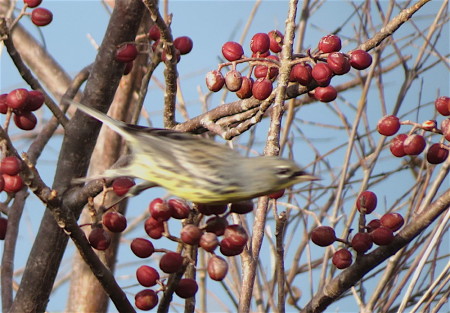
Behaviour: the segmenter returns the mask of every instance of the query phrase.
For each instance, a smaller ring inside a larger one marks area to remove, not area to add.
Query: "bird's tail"
[[[75,101],[70,101],[70,104],[74,105],[78,109],[100,121],[122,136],[127,140],[132,140],[133,136],[127,131],[127,124],[121,121],[116,120],[101,112],[95,109]]]

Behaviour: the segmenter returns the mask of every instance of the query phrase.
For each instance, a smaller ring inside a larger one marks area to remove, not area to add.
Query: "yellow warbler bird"
[[[106,124],[126,140],[131,150],[131,160],[127,166],[115,169],[108,169],[102,174],[87,178],[89,180],[103,178],[113,178],[123,176],[131,176],[165,188],[174,195],[196,203],[225,203],[236,202],[270,194],[300,182],[316,180],[319,178],[308,174],[292,161],[277,157],[245,157],[233,150],[216,142],[190,134],[166,129],[144,128],[130,125],[112,118],[94,109],[79,103],[71,102],[80,110]]]

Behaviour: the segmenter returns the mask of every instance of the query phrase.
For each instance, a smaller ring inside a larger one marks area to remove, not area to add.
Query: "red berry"
[[[242,76],[240,72],[236,70],[231,70],[225,74],[225,85],[228,90],[233,92],[237,91],[241,88],[242,82]]]
[[[423,136],[416,134],[412,134],[414,135],[409,135],[405,140],[403,144],[403,148],[405,153],[408,155],[418,155],[424,151],[426,144],[426,142]]]
[[[28,92],[28,100],[25,106],[24,110],[29,111],[35,111],[42,107],[44,103],[45,99],[44,95],[41,91],[37,90],[32,90]]]
[[[53,18],[53,16],[52,12],[47,9],[43,8],[34,8],[31,14],[31,21],[37,26],[45,26],[51,23]]]
[[[22,178],[18,175],[14,175],[2,174],[2,175],[4,182],[4,186],[3,190],[8,193],[15,193],[21,190],[24,186],[24,184]]]
[[[230,208],[230,212],[232,213],[241,214],[246,214],[252,212],[254,207],[254,204],[252,200],[247,200],[243,201],[237,202],[231,204]]]
[[[88,240],[90,244],[94,249],[99,250],[105,250],[109,247],[111,242],[111,238],[109,234],[102,228],[95,228],[93,229],[92,229],[88,237]]]
[[[208,274],[210,278],[216,281],[222,281],[225,277],[228,271],[228,264],[225,259],[219,256],[215,255],[208,260],[207,268]]]
[[[327,58],[327,63],[330,67],[332,69],[333,73],[337,75],[341,75],[345,74],[349,72],[351,67],[348,58],[343,54],[339,52],[333,52],[332,54],[331,52]]]
[[[154,291],[150,289],[146,289],[139,292],[135,295],[135,305],[138,309],[148,311],[154,308],[158,303],[158,297],[155,291]]]
[[[131,247],[132,252],[137,256],[141,258],[146,258],[150,256],[154,253],[154,247],[151,241],[148,240],[143,238],[135,238],[131,243],[130,247]]]
[[[221,240],[220,245],[220,251],[224,256],[228,256],[229,257],[238,255],[242,253],[244,248],[244,246],[240,246],[235,244],[228,238],[225,238]]]
[[[154,217],[149,217],[146,221],[144,225],[144,228],[146,232],[149,236],[150,237],[154,239],[159,239],[161,238],[163,233],[164,233],[164,226],[163,221],[159,221],[153,218]]]
[[[6,98],[6,102],[8,106],[9,107],[16,110],[20,110],[24,109],[27,105],[29,94],[28,90],[27,90],[23,88],[19,88],[14,90],[9,93],[8,94]]]
[[[406,155],[405,151],[404,150],[404,146],[403,144],[406,139],[409,136],[406,134],[400,134],[393,138],[390,144],[390,150],[393,155],[397,157],[402,157]]]
[[[0,240],[4,240],[6,236],[7,227],[8,221],[6,218],[0,217]]]
[[[230,61],[235,61],[241,59],[244,53],[242,46],[238,43],[229,41],[231,42],[226,42],[222,47],[222,53],[227,60]]]
[[[353,249],[359,253],[364,253],[371,249],[373,245],[373,242],[371,237],[369,233],[361,232],[359,232],[352,238],[351,245]]]
[[[447,97],[443,96],[441,97],[440,97],[435,100],[435,107],[438,112],[442,115],[445,116],[449,116],[450,114],[450,97]]]
[[[176,219],[184,219],[188,217],[191,211],[191,209],[189,205],[184,201],[179,199],[169,199],[167,203],[170,208],[172,213],[172,217]]]
[[[149,39],[150,39],[156,42],[157,41],[160,39],[160,31],[158,27],[157,27],[155,23],[150,29],[149,32]]]
[[[227,205],[219,205],[201,204],[197,204],[197,210],[201,213],[205,215],[219,215],[225,213],[227,209]]]
[[[319,50],[325,53],[328,53],[338,51],[341,49],[341,40],[338,36],[334,35],[328,35],[323,37],[322,37],[318,45]]]
[[[291,68],[290,77],[290,81],[293,82],[297,82],[302,85],[306,86],[310,84],[312,80],[312,67],[308,64],[302,64],[298,63],[300,64],[296,64]]]
[[[105,227],[110,231],[115,233],[119,233],[124,231],[126,229],[127,225],[127,220],[124,215],[118,212],[112,211],[110,211],[105,214],[103,214],[102,218],[102,222]]]
[[[18,128],[22,129],[23,130],[30,130],[34,129],[37,123],[37,119],[35,115],[31,112],[20,112],[22,113],[15,112],[14,117],[13,115],[14,122]]]
[[[7,99],[7,95],[9,94],[1,94],[0,97],[0,113],[2,114],[6,114],[8,109]]]
[[[278,53],[282,51],[282,46],[284,38],[283,34],[279,31],[277,30],[273,30],[268,33],[268,34],[270,41],[270,50],[275,53]]]
[[[206,76],[206,82],[207,88],[211,91],[216,92],[220,90],[224,85],[225,83],[225,79],[220,71],[216,70],[215,70],[208,72]]]
[[[252,93],[255,98],[262,101],[263,100],[267,99],[270,95],[273,89],[272,82],[269,80],[265,78],[258,78],[253,85],[252,89]]]
[[[134,180],[128,177],[118,177],[113,181],[112,186],[114,193],[118,196],[122,196],[126,194],[127,194],[131,187],[133,187],[135,184]]]
[[[219,242],[216,234],[215,234],[211,232],[206,232],[202,234],[199,244],[205,251],[212,252],[216,249],[219,244]]]
[[[242,78],[242,83],[240,88],[237,92],[236,90],[236,95],[241,99],[246,99],[251,97],[252,95],[252,93],[253,79],[245,76],[243,77]]]
[[[343,248],[344,249],[337,250],[333,255],[332,259],[332,263],[339,269],[343,269],[349,267],[352,263],[352,256],[351,252],[347,249]]]
[[[380,134],[386,136],[390,136],[396,134],[400,128],[401,124],[399,118],[394,115],[387,115],[380,119],[377,125],[377,129]]]
[[[285,193],[285,189],[281,189],[283,190],[280,190],[276,192],[269,195],[268,194],[269,199],[277,199],[281,198],[284,194]]]
[[[367,68],[371,65],[372,61],[372,58],[370,54],[363,50],[355,50],[351,52],[350,59],[350,65],[354,68],[358,70],[363,70]]]
[[[431,164],[439,164],[444,162],[447,158],[449,154],[449,150],[445,148],[442,147],[443,145],[439,143],[434,143],[436,144],[431,145],[428,150],[427,153],[427,161]]]
[[[117,49],[115,57],[116,60],[123,63],[127,63],[132,61],[137,57],[138,53],[138,51],[135,44],[127,43],[122,45]]]
[[[389,228],[382,226],[380,226],[372,231],[370,234],[374,243],[380,246],[389,244],[393,241],[394,237],[393,231]]]
[[[225,217],[215,216],[210,218],[206,221],[206,224],[205,231],[214,233],[218,236],[224,235],[225,229],[228,225],[228,223]]]
[[[253,53],[265,53],[269,51],[270,45],[270,39],[268,34],[264,33],[256,33],[252,38],[250,42],[250,48]]]
[[[248,241],[248,237],[247,233],[243,227],[239,225],[235,224],[234,225],[230,225],[225,228],[224,239],[227,239],[233,245],[239,247],[244,247]]]
[[[136,276],[139,283],[140,284],[145,287],[150,287],[156,285],[158,280],[160,279],[160,276],[157,270],[152,267],[145,265],[141,265],[136,271]]]
[[[381,217],[380,221],[381,225],[390,229],[394,232],[398,230],[403,226],[404,222],[404,220],[401,214],[397,213],[386,213]]]
[[[187,36],[180,36],[182,37],[178,37],[173,41],[175,48],[179,50],[181,55],[183,55],[187,54],[192,50],[193,46],[193,42],[191,38]]]
[[[198,290],[198,286],[195,280],[193,279],[188,278],[184,278],[179,281],[178,285],[175,289],[175,293],[181,298],[186,299],[195,296]]]
[[[366,228],[369,233],[376,229],[377,227],[378,229],[381,225],[381,223],[379,219],[374,219],[370,221],[366,226]]]
[[[180,253],[172,252],[168,252],[162,256],[160,260],[159,266],[161,270],[165,273],[169,273],[167,274],[178,272],[181,268],[183,264],[183,258]]]
[[[334,243],[336,240],[335,230],[331,227],[327,226],[319,226],[314,229],[311,233],[311,240],[317,245],[323,247],[328,246]]]
[[[43,0],[23,0],[24,3],[30,8],[34,8],[40,5],[42,1]]]
[[[0,163],[0,172],[5,174],[12,175],[16,175],[20,172],[22,163],[21,160],[14,156],[9,156],[4,158],[3,158]]]
[[[312,69],[312,76],[315,80],[319,86],[324,87],[328,86],[330,83],[331,79],[333,75],[333,71],[332,71],[330,66],[326,63],[317,63]]]
[[[161,221],[165,221],[169,220],[172,215],[172,211],[171,207],[167,204],[168,203],[160,198],[155,198],[149,205],[149,211],[152,217],[157,220]]]
[[[198,244],[203,233],[203,231],[197,226],[193,224],[186,224],[182,229],[180,233],[180,237],[183,242],[187,244],[194,245]]]
[[[4,190],[5,184],[5,183],[4,179],[2,175],[0,175],[0,192]]]
[[[358,197],[356,203],[357,208],[359,212],[366,214],[369,214],[374,211],[377,205],[377,198],[376,194],[370,191],[363,191]]]
[[[316,87],[314,90],[314,97],[318,100],[325,103],[333,101],[337,98],[337,92],[335,88],[333,86],[329,85],[330,86],[322,87]]]

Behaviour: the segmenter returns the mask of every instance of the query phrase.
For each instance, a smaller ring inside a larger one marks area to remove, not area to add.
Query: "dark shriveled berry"
[[[399,118],[394,115],[387,115],[380,119],[377,125],[377,129],[380,134],[386,136],[390,136],[396,134],[400,128],[401,124]]]
[[[254,204],[252,200],[243,200],[245,201],[236,202],[231,204],[230,208],[230,212],[232,213],[241,214],[246,214],[252,212],[254,207]]]
[[[349,267],[352,263],[352,256],[351,252],[347,249],[343,248],[344,249],[337,250],[334,254],[332,258],[332,263],[339,269],[343,269]]]
[[[434,143],[436,144],[431,145],[428,150],[427,153],[427,161],[431,164],[438,164],[442,163],[447,159],[449,154],[449,150],[445,148],[442,147],[443,145],[439,143]]]

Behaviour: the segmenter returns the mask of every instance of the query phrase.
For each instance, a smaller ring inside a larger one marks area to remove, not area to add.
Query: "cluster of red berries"
[[[43,8],[36,8],[41,4],[42,0],[23,0],[24,4],[29,8],[33,8],[32,12],[31,13],[31,22],[37,26],[45,26],[51,23],[53,19],[53,15],[51,11],[47,9]]]
[[[124,76],[131,72],[133,66],[133,62],[139,53],[136,43],[126,43],[118,47],[115,57],[117,61],[127,64],[124,70]],[[191,38],[187,36],[182,36],[174,39],[173,44],[174,44],[177,61],[178,63],[180,60],[182,55],[188,54],[192,50],[193,46],[193,42]],[[154,24],[150,29],[147,38],[153,42],[152,46],[152,50],[155,51],[158,49],[161,49],[160,44],[160,32],[159,28]],[[161,59],[164,63],[166,60],[166,50],[162,48]]]
[[[0,94],[0,113],[7,114],[9,110],[13,113],[13,120],[17,127],[23,130],[30,130],[34,129],[37,123],[37,118],[32,112],[37,110],[43,105],[44,101],[44,96],[41,92],[37,90],[33,90],[29,91],[23,88],[19,88],[11,91],[7,94]]]
[[[379,219],[374,219],[367,223],[364,229],[355,234],[350,241],[337,238],[334,229],[328,226],[320,226],[314,229],[311,234],[311,239],[316,245],[324,247],[332,244],[336,241],[343,242],[359,254],[363,254],[370,250],[374,243],[379,246],[388,245],[394,240],[394,232],[398,231],[403,226],[404,222],[402,215],[395,213],[386,213]],[[369,214],[374,211],[377,205],[377,198],[374,192],[368,191],[363,191],[358,197],[356,203],[356,207],[361,214]],[[352,254],[348,248],[341,248],[335,252],[332,258],[332,262],[337,268],[342,269],[349,267],[353,261]]]
[[[253,201],[245,201],[229,205],[210,205],[200,204],[196,206],[196,213],[209,217],[203,225],[185,224],[180,232],[180,236],[176,237],[168,233],[168,221],[172,218],[180,220],[188,218],[193,210],[187,203],[179,199],[170,199],[166,201],[160,198],[155,198],[149,205],[149,216],[144,224],[145,231],[150,238],[157,240],[164,236],[171,240],[181,243],[198,246],[211,254],[207,266],[207,271],[210,278],[217,281],[223,280],[228,272],[228,263],[223,257],[216,255],[215,250],[219,249],[221,254],[225,256],[235,256],[242,252],[248,240],[247,231],[239,224],[228,225],[227,216],[232,213],[245,214],[253,211]],[[148,258],[155,252],[163,253],[159,263],[159,270],[166,274],[178,273],[189,260],[180,252],[175,252],[164,249],[156,249],[151,241],[145,238],[135,238],[131,243],[131,250],[138,258]],[[92,247],[98,250],[104,250],[108,248],[111,242],[110,232],[123,232],[127,226],[127,220],[120,212],[108,211],[102,215],[102,223],[93,223],[88,239]],[[135,294],[135,306],[142,310],[150,310],[158,304],[158,292],[165,289],[164,283],[160,278],[160,272],[152,266],[142,265],[136,270],[136,276],[140,285],[147,287],[160,286],[160,290],[145,289]],[[182,298],[194,297],[198,289],[196,281],[190,278],[182,278],[175,289],[175,293]],[[132,179],[125,177],[114,179],[111,190],[118,196],[124,196],[135,184]],[[272,196],[272,198],[282,196],[282,192]]]
[[[393,155],[397,157],[402,157],[406,155],[416,156],[422,153],[425,149],[426,145],[426,141],[424,137],[425,132],[429,132],[441,134],[445,140],[450,141],[450,118],[444,119],[441,124],[439,129],[436,120],[427,120],[421,124],[413,123],[409,121],[401,122],[398,117],[391,115],[383,117],[378,123],[377,128],[378,132],[385,136],[391,136],[396,134],[399,130],[402,124],[413,124],[414,126],[409,134],[403,133],[396,135],[392,140],[390,144],[390,150]],[[430,164],[439,164],[443,162],[448,158],[450,145],[441,143],[434,143],[428,147],[426,158]],[[450,98],[445,96],[435,99],[435,108],[442,116],[450,116]],[[419,134],[415,133],[416,130],[421,130]]]
[[[21,170],[22,164],[21,160],[14,156],[8,156],[3,158],[0,162],[0,192],[4,191],[8,193],[15,193],[21,190],[24,186],[23,180],[19,174]],[[7,219],[0,216],[0,240],[4,240],[5,238],[7,227]]]
[[[270,53],[279,54],[282,50],[283,34],[276,30],[266,33],[258,33],[253,36],[250,43],[252,54],[251,58],[245,57],[243,48],[238,42],[226,42],[222,47],[222,54],[229,62],[219,64],[218,69],[208,72],[206,76],[206,84],[209,90],[216,92],[220,90],[225,86],[229,91],[235,92],[238,97],[242,99],[253,97],[259,100],[266,100],[273,91],[273,83],[278,76],[280,64],[278,56]],[[349,72],[351,67],[361,71],[372,64],[372,57],[364,50],[355,50],[348,54],[338,52],[341,48],[341,39],[335,35],[329,35],[322,38],[319,43],[317,52],[312,55],[310,51],[305,55],[299,55],[293,60],[290,75],[290,81],[307,87],[316,86],[310,94],[320,101],[325,102],[333,101],[337,96],[337,91],[330,83],[333,76],[338,75],[343,75]],[[243,76],[236,68],[238,63],[249,63],[250,69],[247,76]],[[222,68],[231,65],[231,69],[224,76],[221,72]]]

